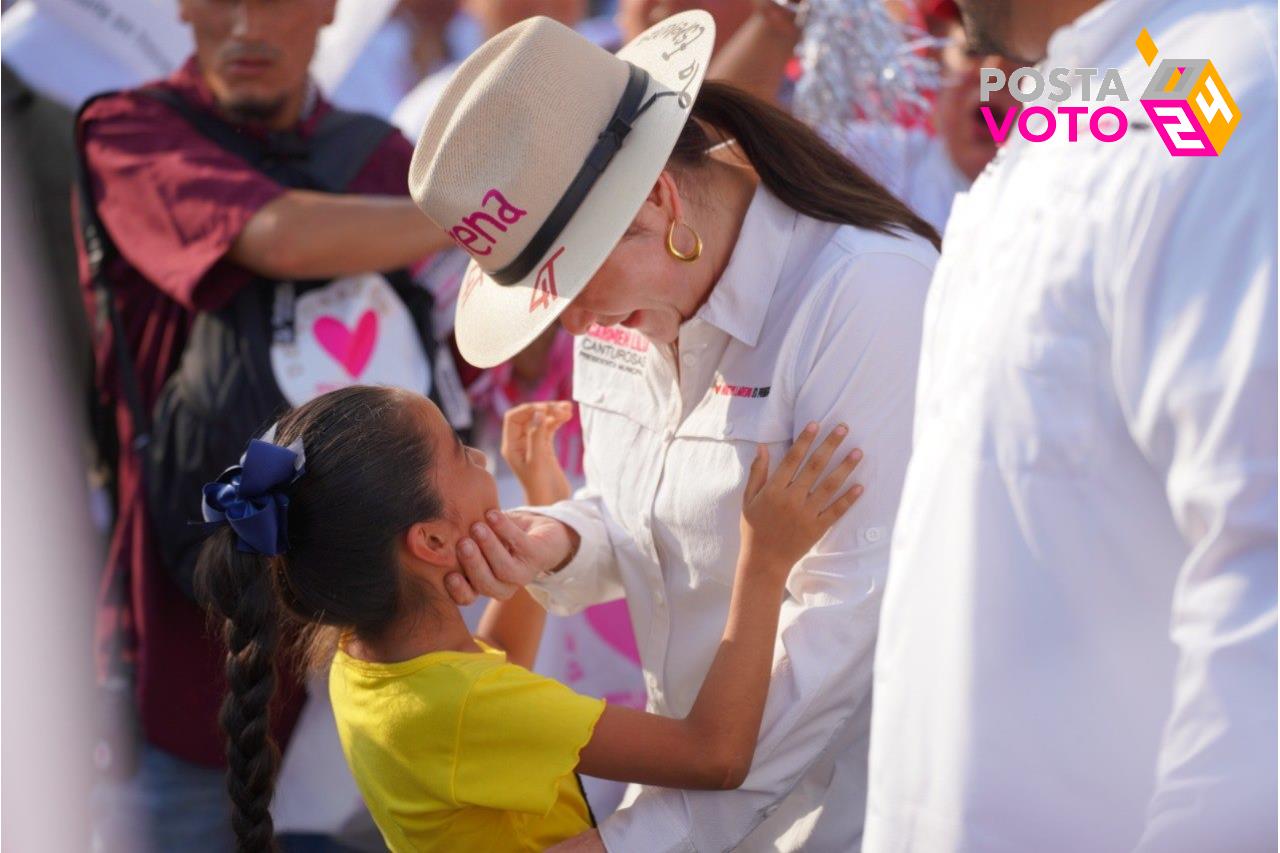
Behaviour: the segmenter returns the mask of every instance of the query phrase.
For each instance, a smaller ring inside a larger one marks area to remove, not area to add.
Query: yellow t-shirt
[[[342,746],[353,776],[387,844],[394,853],[413,851],[539,851],[591,828],[591,819],[574,768],[604,708],[603,700],[580,696],[562,684],[506,662],[505,653],[486,647],[483,653],[443,651],[392,664],[361,661],[338,650],[330,671],[329,690]]]

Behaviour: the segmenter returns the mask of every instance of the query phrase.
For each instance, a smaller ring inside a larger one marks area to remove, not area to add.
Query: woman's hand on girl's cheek
[[[444,582],[446,591],[457,606],[464,607],[473,604],[478,598],[478,594],[461,572],[451,572],[445,576]]]
[[[526,585],[543,572],[556,570],[568,562],[577,550],[577,534],[562,523],[548,517],[530,513],[507,514],[494,510],[486,514],[486,521],[474,524],[470,529],[471,537],[460,540],[458,547],[459,562],[465,577],[466,587],[458,581],[445,580],[451,596],[460,604],[471,603],[468,591],[500,600],[507,600],[521,587]]]
[[[522,584],[512,584],[500,578],[495,570],[494,562],[503,566],[503,570],[508,576],[515,574],[504,564],[512,558],[490,530],[483,523],[472,526],[472,538],[461,539],[457,548],[459,561],[467,582],[474,592],[498,600],[506,600],[512,597]],[[504,554],[499,556],[499,550]]]

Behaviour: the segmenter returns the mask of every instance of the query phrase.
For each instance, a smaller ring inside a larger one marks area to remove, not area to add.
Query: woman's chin
[[[620,324],[641,334],[653,343],[664,344],[674,343],[678,339],[679,331],[679,324],[677,320],[662,313],[645,309],[634,311]]]

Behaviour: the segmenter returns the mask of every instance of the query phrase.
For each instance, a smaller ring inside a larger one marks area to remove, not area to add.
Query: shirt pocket
[[[680,551],[680,559],[686,565],[693,587],[705,582],[732,587],[740,542],[740,521],[743,493],[758,443],[768,446],[772,468],[776,466],[792,442],[791,413],[780,401],[772,402],[765,398],[719,397],[713,393],[686,418],[672,438],[664,480],[656,502],[656,517]]]
[[[642,384],[625,380],[611,386],[595,383],[587,385],[575,382],[573,397],[578,406],[583,428],[584,450],[583,463],[586,483],[601,495],[614,521],[639,543],[645,541],[648,535],[645,523],[650,513],[649,499],[660,471],[658,463],[658,439],[653,404]]]

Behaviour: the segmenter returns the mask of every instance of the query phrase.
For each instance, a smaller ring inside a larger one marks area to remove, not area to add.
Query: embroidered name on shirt
[[[450,229],[450,236],[463,249],[473,255],[484,256],[490,255],[501,235],[506,233],[509,227],[527,215],[527,211],[512,205],[498,189],[490,189],[482,198],[480,209],[462,218],[459,224]]]
[[[651,343],[640,333],[621,327],[607,327],[592,323],[589,327],[580,344],[579,357],[586,361],[598,364],[633,375],[641,375],[646,355]]]
[[[586,333],[589,337],[626,348],[638,352],[647,352],[650,346],[648,339],[638,332],[624,327],[611,326],[607,327],[592,322]]]

